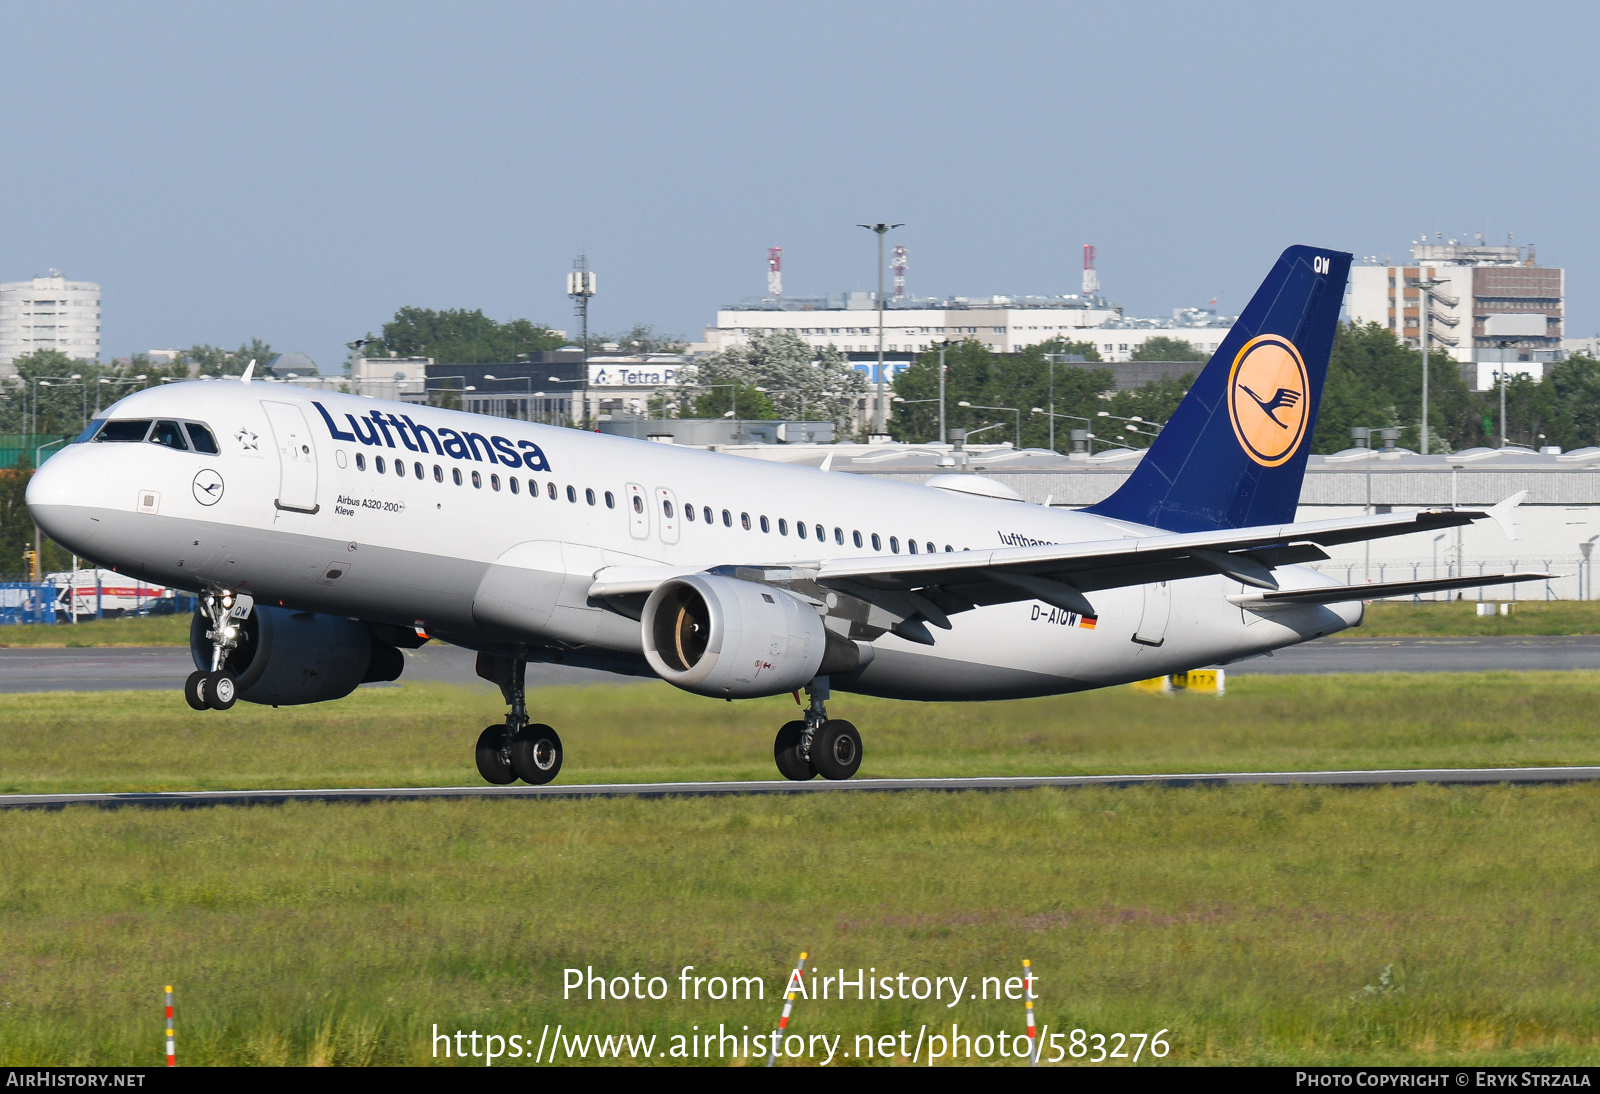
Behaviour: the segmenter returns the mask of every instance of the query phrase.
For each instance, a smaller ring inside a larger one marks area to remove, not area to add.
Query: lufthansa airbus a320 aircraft
[[[1333,545],[1496,519],[1509,534],[1514,497],[1489,510],[1429,510],[1295,524],[1294,517],[1351,259],[1348,254],[1297,246],[1285,251],[1131,477],[1104,503],[1068,512],[973,493],[973,476],[949,476],[924,487],[459,412],[253,382],[192,382],[145,390],[119,401],[34,475],[26,499],[36,521],[58,544],[120,572],[202,594],[190,635],[197,669],[184,689],[192,707],[226,710],[238,699],[272,706],[338,700],[364,682],[396,679],[405,664],[400,651],[434,638],[479,651],[478,672],[501,686],[511,713],[477,739],[477,769],[490,783],[550,782],[563,763],[559,734],[529,719],[522,682],[527,661],[562,661],[649,676],[718,700],[807,692],[805,716],[777,730],[775,763],[787,779],[849,779],[863,758],[857,727],[825,714],[829,688],[908,700],[985,700],[1077,692],[1261,654],[1360,624],[1363,598],[1472,587],[1546,575],[1501,575],[1346,587],[1306,567]]]

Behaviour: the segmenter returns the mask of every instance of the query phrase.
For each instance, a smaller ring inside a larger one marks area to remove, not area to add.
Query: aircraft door
[[[1132,640],[1142,645],[1157,647],[1163,644],[1171,610],[1171,587],[1169,582],[1160,582],[1143,585],[1143,610],[1141,620]]]
[[[680,517],[678,503],[673,491],[658,487],[655,492],[657,505],[659,510],[659,537],[664,544],[674,544],[678,542]]]
[[[317,469],[315,444],[300,407],[292,403],[263,400],[261,404],[266,413],[274,435],[280,463],[280,485],[276,505],[278,509],[314,513],[318,511],[317,494]]]
[[[630,533],[634,539],[647,539],[650,533],[649,498],[641,485],[630,483],[626,485],[630,523]]]

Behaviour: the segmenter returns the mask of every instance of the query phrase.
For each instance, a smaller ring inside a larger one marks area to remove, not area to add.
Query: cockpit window
[[[187,450],[187,443],[178,422],[161,420],[156,422],[148,440],[154,443],[180,450]]]
[[[96,435],[105,423],[103,419],[91,421],[82,433],[71,443],[87,443],[93,441]]]
[[[192,447],[196,452],[215,455],[219,453],[219,449],[213,435],[207,427],[198,423],[186,423],[186,427]]]
[[[96,437],[98,442],[140,442],[144,440],[151,424],[150,420],[107,421]]]

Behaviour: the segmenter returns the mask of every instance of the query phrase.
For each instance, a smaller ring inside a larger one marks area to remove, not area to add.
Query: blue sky
[[[464,307],[571,327],[563,277],[580,248],[600,275],[591,327],[610,330],[641,322],[695,337],[719,305],[763,291],[765,248],[782,244],[789,294],[872,287],[876,252],[860,220],[904,220],[913,293],[1075,292],[1083,242],[1097,244],[1105,294],[1143,315],[1210,300],[1237,311],[1283,246],[1299,242],[1398,257],[1421,231],[1536,242],[1541,263],[1568,268],[1569,336],[1600,331],[1600,224],[1594,214],[1597,113],[1590,55],[1600,22],[1595,6],[1530,4],[682,4],[42,4],[5,1],[0,94],[0,280],[27,278],[52,267],[104,286],[104,355],[205,341],[233,346],[254,335],[339,369],[346,341],[379,327],[399,306]]]

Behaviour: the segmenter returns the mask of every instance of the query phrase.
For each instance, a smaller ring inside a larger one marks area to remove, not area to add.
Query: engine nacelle
[[[719,698],[745,698],[782,694],[807,685],[818,675],[829,647],[828,633],[814,607],[784,590],[720,575],[698,574],[668,580],[651,592],[641,615],[643,650],[651,666],[664,680],[688,691]]]
[[[337,616],[301,612],[258,604],[243,624],[240,640],[223,667],[236,678],[238,700],[267,705],[295,705],[342,699],[362,683],[398,679],[405,663],[397,647],[374,639],[368,624]],[[197,668],[210,670],[211,642],[205,637],[210,623],[197,612],[191,626],[191,652]]]

